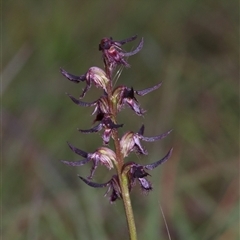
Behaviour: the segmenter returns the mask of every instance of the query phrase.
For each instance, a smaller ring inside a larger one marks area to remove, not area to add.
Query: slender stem
[[[113,135],[116,153],[118,164],[117,169],[122,195],[125,211],[127,222],[128,224],[129,236],[131,240],[137,240],[137,235],[135,223],[134,216],[132,208],[131,202],[128,185],[128,180],[126,175],[121,173],[122,166],[124,161],[120,150],[120,143],[118,139],[118,134],[116,130]]]
[[[126,176],[127,175],[122,175],[121,172],[117,174],[119,174],[120,184],[122,192],[122,196],[124,204],[125,211],[128,225],[129,232],[129,236],[131,240],[137,240],[137,235],[135,223],[134,216],[132,208],[131,201],[129,193],[128,184],[128,180]]]
[[[113,136],[114,142],[117,161],[118,163],[116,167],[119,178],[119,181],[121,189],[122,197],[124,205],[125,213],[127,221],[129,233],[129,239],[132,240],[137,240],[137,235],[135,222],[131,202],[128,185],[128,179],[126,175],[121,172],[122,167],[124,163],[124,160],[121,151],[119,138],[117,129],[116,129],[114,130],[113,131]],[[109,99],[110,107],[109,105],[110,111],[114,119],[115,123],[117,123],[117,114],[116,103],[115,105],[112,99],[112,93],[113,89],[112,88],[112,84],[109,84],[107,88],[107,94]],[[110,80],[112,81],[109,72],[106,66],[106,72]]]

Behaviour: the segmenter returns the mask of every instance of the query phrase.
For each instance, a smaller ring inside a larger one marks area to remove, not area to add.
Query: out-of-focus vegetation
[[[172,239],[231,240],[239,239],[239,168],[239,109],[238,56],[239,52],[238,29],[238,2],[224,0],[178,1],[46,1],[41,1],[4,1],[2,5],[2,92],[2,129],[3,133],[2,152],[2,238],[10,240],[21,240],[126,239],[127,233],[122,201],[110,206],[103,189],[92,189],[77,178],[77,174],[87,177],[90,169],[89,165],[78,168],[70,168],[60,163],[59,159],[74,160],[78,159],[67,146],[66,140],[82,149],[91,152],[102,143],[100,135],[81,135],[76,128],[89,129],[93,118],[90,114],[93,109],[80,108],[72,103],[65,94],[66,91],[76,97],[80,95],[83,85],[75,85],[61,76],[59,66],[74,74],[83,74],[91,65],[102,66],[101,55],[97,48],[101,37],[110,36],[119,40],[137,34],[145,40],[143,51],[128,60],[132,67],[123,71],[117,83],[132,86],[137,90],[152,86],[162,80],[163,84],[159,90],[139,99],[141,106],[148,111],[144,118],[138,118],[129,108],[120,113],[119,123],[126,123],[120,133],[130,130],[137,131],[143,122],[148,136],[174,129],[168,138],[151,144],[145,144],[150,155],[141,158],[133,154],[127,159],[147,163],[160,159],[173,145],[174,153],[170,160],[159,169],[151,172],[154,190],[146,197],[136,188],[132,193],[132,199],[139,239],[169,239],[161,210],[163,210]],[[112,175],[103,167],[98,167],[94,181],[105,182]],[[93,101],[102,93],[93,87],[84,100]],[[126,45],[126,50],[130,50],[138,44],[137,42]]]

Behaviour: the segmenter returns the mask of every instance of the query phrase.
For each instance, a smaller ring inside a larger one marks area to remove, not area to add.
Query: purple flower
[[[171,156],[173,149],[173,147],[167,154],[166,156],[159,160],[151,164],[143,165],[137,164],[133,162],[130,162],[123,165],[122,172],[124,172],[127,174],[129,182],[129,189],[131,190],[134,185],[135,187],[136,181],[137,179],[139,183],[143,192],[147,192],[153,189],[150,181],[145,177],[150,176],[145,170],[153,170],[153,169],[167,161]]]
[[[79,149],[68,143],[69,146],[72,151],[77,154],[85,158],[85,159],[78,161],[73,162],[69,161],[62,160],[63,163],[70,166],[81,166],[85,164],[90,161],[93,161],[93,165],[91,171],[91,172],[88,178],[90,179],[92,178],[95,171],[99,162],[104,165],[109,169],[113,168],[113,163],[116,163],[116,154],[110,149],[105,147],[101,147],[96,150],[96,151],[92,153],[88,153],[80,149]]]
[[[64,76],[71,81],[75,83],[86,81],[86,87],[84,88],[82,93],[79,98],[83,98],[88,90],[90,89],[92,83],[94,83],[95,86],[98,87],[102,88],[106,93],[107,89],[107,85],[108,85],[110,80],[107,77],[105,72],[101,69],[97,67],[91,67],[85,74],[78,76],[76,76],[67,72],[67,71],[61,68],[60,69],[61,72],[63,76]]]
[[[134,55],[140,51],[142,49],[143,45],[143,37],[141,40],[139,44],[136,49],[130,52],[124,52],[121,47],[124,44],[134,40],[138,37],[137,36],[133,36],[133,37],[124,40],[118,41],[114,41],[111,37],[109,38],[103,38],[100,43],[99,46],[99,50],[102,51],[103,59],[105,64],[111,72],[112,72],[114,68],[118,65],[122,65],[126,67],[130,66],[125,59],[127,57]]]
[[[104,144],[108,144],[112,135],[113,128],[114,129],[116,129],[123,126],[123,124],[116,124],[112,121],[111,116],[106,114],[101,114],[103,115],[98,114],[97,119],[100,123],[92,128],[87,130],[78,129],[80,132],[85,133],[92,133],[102,131],[100,130],[104,129],[104,131],[102,135],[102,137]]]
[[[152,87],[142,90],[137,91],[132,88],[129,88],[125,86],[120,86],[116,88],[115,89],[113,92],[113,98],[116,100],[117,108],[118,111],[121,111],[124,106],[127,105],[134,111],[137,115],[142,116],[146,111],[141,108],[134,94],[136,94],[140,96],[143,96],[157,89],[161,86],[162,83],[160,83]]]
[[[146,154],[148,154],[146,150],[142,147],[140,140],[150,142],[152,142],[165,138],[172,130],[169,131],[160,135],[159,135],[152,137],[145,137],[143,136],[144,132],[144,125],[142,125],[142,126],[138,132],[136,133],[130,131],[123,135],[123,136],[120,141],[121,151],[123,155],[123,157],[127,157],[128,156],[130,152],[134,151],[140,154],[148,155]]]
[[[95,108],[92,114],[92,115],[96,113],[97,115],[100,114],[108,114],[110,113],[109,106],[109,102],[107,97],[105,96],[100,97],[98,100],[91,102],[84,102],[75,98],[71,95],[67,93],[66,93],[74,103],[80,106],[84,107],[88,107],[95,106]],[[97,121],[98,121],[98,119],[94,120]]]

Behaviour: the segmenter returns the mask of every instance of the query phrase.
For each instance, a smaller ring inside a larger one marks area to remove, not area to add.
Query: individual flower
[[[141,187],[142,191],[146,193],[153,189],[150,181],[145,177],[150,176],[150,174],[144,170],[153,170],[153,169],[167,161],[171,156],[173,149],[174,148],[171,148],[165,157],[151,164],[143,165],[137,164],[133,162],[125,163],[122,168],[122,173],[123,171],[126,175],[127,173],[128,179],[129,189],[131,190],[135,185],[136,183],[136,181],[137,179]]]
[[[109,200],[110,198],[110,203],[112,203],[118,199],[120,199],[122,198],[121,187],[120,189],[119,179],[117,175],[113,175],[111,179],[108,182],[100,184],[98,183],[92,182],[78,175],[80,179],[86,183],[88,185],[95,188],[99,188],[108,187],[108,188],[104,196],[107,196],[110,191],[112,191]]]
[[[141,90],[138,91],[128,87],[124,86],[120,86],[114,89],[113,94],[113,98],[114,98],[117,105],[118,112],[119,110],[120,112],[122,108],[126,105],[128,105],[137,115],[142,116],[145,112],[140,106],[134,94],[136,94],[140,96],[143,96],[157,89],[161,86],[162,82],[158,84],[149,88]]]
[[[137,53],[142,49],[143,45],[143,37],[141,40],[139,44],[136,49],[130,52],[124,52],[121,47],[123,45],[128,42],[135,40],[138,36],[134,36],[132,37],[124,40],[118,41],[114,41],[111,37],[109,38],[103,38],[100,43],[99,46],[99,50],[102,51],[103,59],[106,67],[112,72],[113,69],[118,65],[122,65],[126,67],[130,66],[125,59],[125,58],[136,54]]]
[[[159,140],[165,138],[172,130],[169,131],[160,135],[159,135],[152,137],[145,137],[143,136],[144,132],[144,125],[142,125],[140,129],[137,133],[130,131],[123,135],[120,141],[121,151],[123,155],[123,157],[127,157],[128,156],[130,152],[134,151],[140,154],[142,154],[147,155],[148,153],[142,146],[140,140],[148,142],[151,142]]]
[[[112,135],[113,128],[114,129],[116,129],[123,126],[123,124],[116,124],[112,121],[111,116],[106,114],[101,114],[103,115],[98,114],[97,116],[97,120],[101,122],[100,123],[92,128],[87,130],[78,129],[80,132],[85,133],[93,133],[101,131],[103,128],[104,130],[102,137],[104,144],[108,144]]]
[[[69,146],[72,151],[77,154],[85,158],[85,159],[78,161],[73,162],[62,160],[63,163],[70,166],[81,166],[85,164],[90,161],[94,162],[92,167],[91,172],[88,178],[91,179],[97,167],[99,162],[104,165],[109,169],[113,168],[113,163],[116,163],[116,156],[115,152],[110,149],[105,147],[101,147],[96,150],[96,151],[92,153],[88,153],[79,149],[68,143]]]
[[[83,90],[82,95],[81,93],[80,98],[83,98],[88,90],[90,89],[92,83],[94,83],[95,86],[98,87],[102,88],[106,93],[107,89],[107,85],[108,85],[110,80],[109,79],[106,74],[101,68],[95,67],[91,67],[85,74],[78,76],[76,76],[67,72],[67,71],[61,68],[60,69],[61,72],[63,76],[64,76],[71,81],[75,83],[86,81],[86,86]]]
[[[115,124],[112,119],[111,114],[109,114],[109,109],[108,98],[105,96],[100,97],[99,99],[93,102],[88,103],[77,99],[67,93],[67,94],[75,104],[86,107],[92,106],[96,106],[92,114],[96,113],[96,117],[94,121],[95,122],[99,121],[100,123],[93,127],[93,128],[86,130],[78,129],[80,132],[85,133],[93,133],[98,132],[104,129],[104,131],[102,135],[102,137],[104,144],[108,144],[110,140],[110,138],[112,134],[113,129],[116,129],[123,126],[123,124]]]

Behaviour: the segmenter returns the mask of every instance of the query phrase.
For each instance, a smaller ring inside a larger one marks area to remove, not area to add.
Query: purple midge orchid
[[[86,93],[90,88],[92,83],[97,87],[103,89],[103,96],[92,102],[87,103],[75,98],[71,95],[67,93],[67,94],[74,103],[80,106],[87,107],[96,106],[92,114],[97,114],[94,122],[98,121],[100,123],[89,129],[77,129],[83,133],[95,133],[103,130],[102,138],[105,145],[109,143],[111,137],[114,131],[123,126],[123,124],[117,124],[115,118],[112,114],[111,109],[111,104],[116,104],[117,113],[123,109],[124,105],[128,105],[137,115],[141,116],[146,112],[140,106],[135,94],[139,96],[143,96],[159,88],[162,83],[158,83],[152,87],[141,90],[135,90],[131,87],[119,86],[114,89],[112,89],[111,98],[110,98],[107,87],[110,82],[110,75],[100,68],[91,66],[85,74],[78,76],[72,74],[61,68],[60,70],[63,76],[75,83],[86,82],[86,86],[81,94],[80,98],[84,97]],[[121,47],[123,45],[136,39],[137,35],[124,40],[116,41],[111,38],[106,38],[102,39],[99,45],[99,50],[102,51],[105,67],[111,71],[116,68],[116,66],[121,65],[128,67],[129,65],[124,58],[134,55],[142,49],[143,43],[143,38],[140,42],[136,49],[131,52],[125,52]],[[75,147],[68,143],[68,144],[72,151],[81,156],[85,159],[76,162],[66,161],[61,161],[65,164],[72,166],[80,166],[84,165],[92,160],[93,164],[89,178],[92,178],[99,162],[106,166],[109,169],[113,168],[114,164],[118,166],[118,161],[115,152],[108,148],[102,147],[98,148],[94,153],[87,153]],[[136,133],[129,131],[122,136],[119,142],[121,151],[123,158],[127,157],[131,151],[141,154],[146,155],[149,153],[142,145],[140,141],[152,142],[166,137],[172,130],[160,135],[153,137],[147,137],[143,136],[144,132],[144,126],[143,124],[139,131]],[[139,172],[139,166],[132,163],[131,173],[133,177],[137,173],[132,169],[137,169]],[[147,182],[140,177],[138,178],[141,184],[147,186]],[[134,181],[132,179],[129,183],[129,189],[131,189]],[[145,177],[149,174],[145,173]]]
[[[99,45],[99,50],[101,51],[104,64],[104,70],[98,67],[90,67],[85,74],[78,76],[72,74],[61,68],[60,69],[62,75],[72,82],[77,83],[85,82],[86,85],[78,99],[67,93],[66,93],[73,102],[79,106],[84,107],[95,107],[92,114],[96,116],[93,122],[93,126],[87,129],[78,129],[79,132],[86,134],[102,132],[103,145],[106,145],[113,141],[114,150],[103,146],[95,148],[95,151],[88,153],[67,143],[72,151],[84,159],[77,161],[70,161],[62,160],[63,163],[70,166],[82,166],[92,161],[92,166],[90,174],[87,178],[77,175],[81,180],[88,185],[94,188],[99,188],[108,187],[105,196],[111,192],[109,197],[111,204],[118,199],[123,200],[129,229],[129,234],[131,239],[136,239],[136,231],[129,194],[138,181],[143,193],[148,193],[152,188],[152,184],[147,178],[151,175],[147,172],[152,170],[167,161],[171,156],[173,149],[171,148],[165,157],[153,163],[141,165],[135,162],[125,162],[125,158],[127,158],[132,151],[142,155],[148,155],[147,151],[142,145],[142,141],[148,142],[152,142],[163,139],[170,134],[171,130],[159,135],[151,137],[144,136],[144,125],[142,125],[138,132],[128,131],[120,137],[119,128],[123,127],[123,124],[118,123],[117,117],[119,112],[123,110],[125,106],[129,107],[139,116],[143,116],[146,111],[141,108],[136,96],[143,96],[157,89],[161,86],[161,82],[151,87],[141,90],[136,90],[132,87],[122,86],[113,87],[113,72],[118,67],[122,68],[131,66],[127,63],[127,58],[139,52],[143,46],[143,37],[140,41],[138,45],[133,51],[127,52],[123,50],[122,46],[135,40],[137,36],[118,41],[111,38],[103,38]],[[115,169],[116,173],[111,176],[110,180],[104,183],[99,183],[90,181],[93,177],[96,169],[99,163],[109,169]],[[90,89],[92,84],[101,89],[102,93],[101,97],[90,102],[85,102],[81,100]]]

